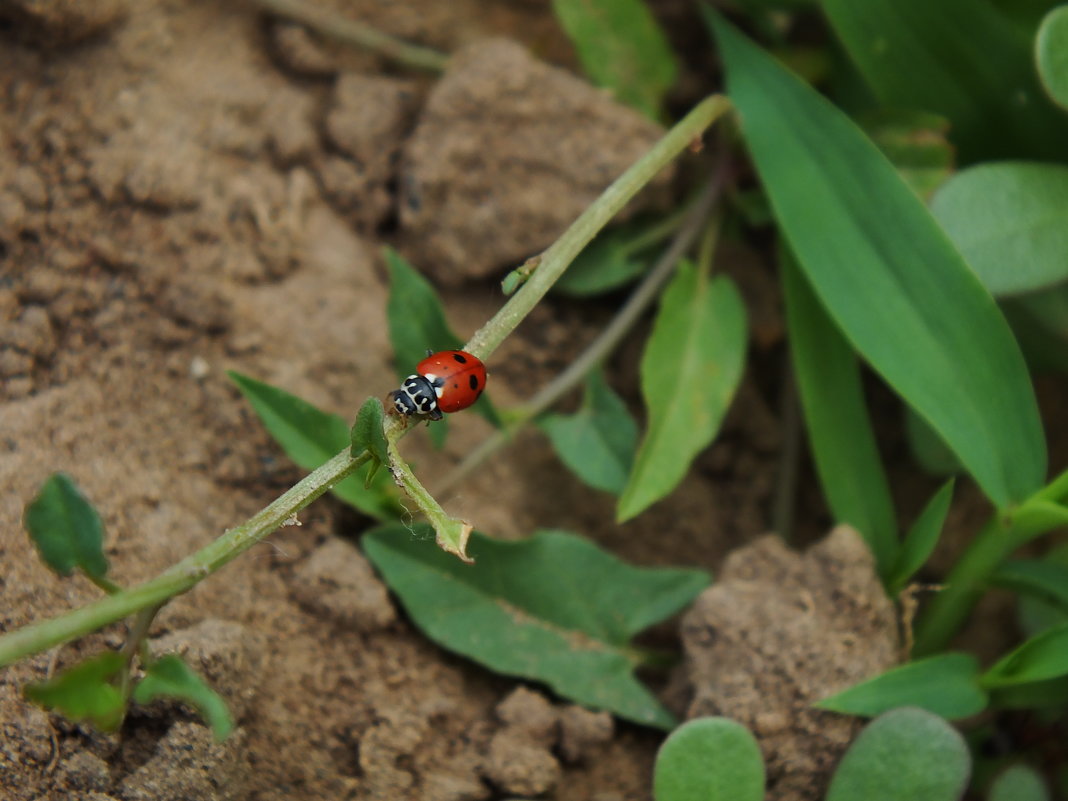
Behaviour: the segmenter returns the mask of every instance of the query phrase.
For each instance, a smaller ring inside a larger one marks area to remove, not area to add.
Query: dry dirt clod
[[[510,730],[523,733],[533,741],[545,745],[550,745],[555,742],[557,734],[558,710],[543,695],[521,685],[508,695],[496,708],[497,716]]]
[[[519,262],[549,245],[607,186],[662,136],[662,128],[575,76],[534,59],[521,45],[506,39],[490,39],[462,49],[451,58],[446,74],[433,88],[415,130],[405,147],[401,177],[400,220],[411,242],[415,261],[442,282],[454,284],[492,274],[504,265]],[[669,167],[622,215],[659,203],[675,169]]]
[[[805,801],[822,796],[831,771],[861,726],[860,720],[811,708],[814,702],[894,666],[899,653],[895,612],[876,574],[870,551],[854,530],[843,525],[803,555],[790,551],[778,536],[769,535],[730,555],[716,584],[704,592],[682,620],[682,637],[694,696],[686,717],[724,715],[747,725],[759,741],[767,762],[769,795],[779,801]]]
[[[614,734],[614,722],[611,714],[606,711],[594,712],[579,706],[572,705],[565,708],[560,714],[560,750],[565,760],[570,763],[579,762],[586,758],[600,746],[609,742]]]
[[[214,743],[209,729],[200,724],[181,722],[174,725],[158,743],[154,756],[122,781],[117,795],[125,801],[188,801],[192,799],[211,799],[215,801],[235,801],[246,797],[246,785],[249,774],[245,744],[246,738],[243,731],[236,729],[224,743]]]
[[[492,738],[483,771],[485,777],[504,792],[525,796],[537,796],[551,791],[559,782],[561,775],[561,765],[546,747],[531,740],[527,733],[507,728],[496,733]]]
[[[331,538],[313,552],[297,570],[292,585],[292,591],[297,600],[319,613],[344,626],[368,633],[385,628],[395,621],[396,613],[385,587],[375,574],[368,561],[356,548],[338,538]]]

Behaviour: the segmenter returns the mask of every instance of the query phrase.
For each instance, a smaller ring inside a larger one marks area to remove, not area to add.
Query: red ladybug
[[[453,413],[469,407],[479,398],[486,384],[487,376],[485,367],[479,359],[471,354],[460,350],[452,350],[433,353],[428,351],[428,356],[417,365],[416,374],[407,377],[400,388],[392,392],[390,396],[397,413],[408,416],[421,415],[433,420],[441,420],[444,413]]]

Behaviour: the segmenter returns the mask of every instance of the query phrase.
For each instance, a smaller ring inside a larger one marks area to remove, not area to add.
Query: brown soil
[[[387,285],[379,251],[388,240],[440,282],[455,329],[467,335],[500,306],[499,275],[543,247],[659,133],[655,127],[563,70],[546,66],[500,36],[521,40],[542,57],[567,65],[572,57],[543,3],[333,2],[389,32],[460,54],[441,82],[401,75],[374,57],[319,41],[297,26],[265,22],[250,5],[173,0],[89,4],[56,0],[0,1],[0,221],[0,559],[0,630],[8,631],[97,597],[87,582],[58,580],[40,564],[21,528],[22,506],[54,469],[70,472],[104,516],[113,578],[124,585],[146,580],[257,510],[299,477],[224,377],[230,367],[278,385],[348,417],[367,394],[385,394],[393,375],[385,314]],[[453,801],[546,793],[555,799],[647,799],[658,736],[496,677],[429,644],[407,621],[346,535],[356,536],[367,521],[325,499],[234,564],[166,607],[153,628],[156,649],[182,651],[228,699],[240,726],[221,746],[185,709],[164,705],[135,710],[118,736],[105,736],[46,714],[21,700],[19,686],[123,638],[119,626],[0,672],[0,796],[12,799],[418,799]],[[612,503],[567,476],[540,435],[527,433],[450,498],[450,511],[499,536],[516,537],[543,526],[577,530],[636,563],[718,566],[727,552],[767,530],[780,435],[775,395],[749,378],[723,434],[670,499],[624,526],[613,525]],[[530,395],[593,337],[612,309],[550,300],[538,309],[491,363],[496,400],[503,405]],[[782,326],[767,269],[749,253],[728,258],[752,309],[755,359],[773,367]],[[489,432],[477,415],[457,415],[447,448],[435,453],[421,435],[405,442],[423,475],[441,475]],[[811,714],[796,721],[799,678],[764,676],[791,704],[776,712],[783,754],[812,732]],[[705,709],[710,678],[699,667],[664,690],[678,711]],[[894,625],[887,609],[849,629],[831,608],[826,626],[883,643]],[[620,388],[636,399],[637,337],[613,364]],[[870,564],[846,560],[837,565],[849,586],[869,586]],[[844,683],[885,663],[844,666],[835,678]],[[643,203],[663,203],[669,175]],[[676,641],[678,625],[662,627],[653,637]],[[751,625],[752,610],[741,611],[735,626]],[[760,725],[756,711],[729,709]],[[816,579],[800,570],[794,588]]]

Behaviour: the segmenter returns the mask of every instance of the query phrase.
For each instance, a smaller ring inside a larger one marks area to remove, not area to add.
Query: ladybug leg
[[[439,407],[435,406],[432,411],[428,413],[428,421],[437,421],[443,419],[443,414]]]

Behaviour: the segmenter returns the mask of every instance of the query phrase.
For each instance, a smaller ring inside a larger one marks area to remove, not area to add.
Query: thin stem
[[[174,565],[156,578],[48,620],[30,625],[0,637],[0,666],[83,635],[187,591],[213,572],[229,562],[281,526],[284,522],[354,471],[370,457],[365,453],[354,459],[346,448],[244,523],[228,531],[211,544]]]
[[[137,613],[134,622],[129,631],[121,653],[124,660],[120,691],[123,698],[127,700],[132,689],[131,673],[134,656],[140,654],[143,665],[148,665],[148,656],[147,636],[152,622],[167,601],[164,601],[142,609]]]
[[[484,361],[519,324],[547,292],[573,260],[613,216],[617,214],[636,193],[719,117],[731,108],[729,101],[721,95],[713,95],[700,103],[640,159],[601,194],[542,256],[541,262],[529,279],[489,322],[480,328],[464,348]]]
[[[372,28],[360,22],[333,14],[309,5],[301,0],[253,0],[259,5],[273,14],[298,22],[329,38],[380,54],[407,67],[439,73],[443,72],[448,62],[448,56],[435,50],[411,44]]]
[[[511,412],[509,426],[493,434],[468,454],[464,459],[435,490],[435,495],[441,496],[449,492],[494,453],[511,441],[517,431],[552,406],[581,382],[589,372],[612,352],[658,295],[660,290],[673,273],[678,263],[695,242],[722,191],[723,170],[719,170],[688,210],[672,242],[613,319],[579,356],[563,371],[526,402]]]

